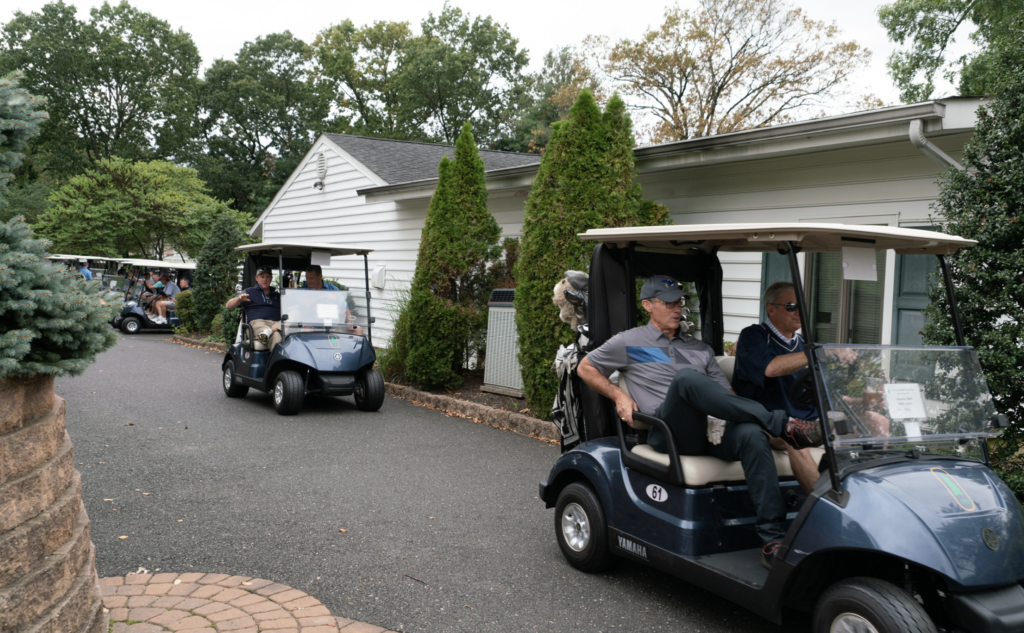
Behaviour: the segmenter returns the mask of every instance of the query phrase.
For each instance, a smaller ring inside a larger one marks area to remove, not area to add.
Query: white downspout
[[[909,129],[909,138],[912,144],[921,150],[925,155],[946,167],[952,166],[959,170],[964,170],[964,167],[927,139],[924,134],[924,122],[920,119],[915,119],[910,122]]]

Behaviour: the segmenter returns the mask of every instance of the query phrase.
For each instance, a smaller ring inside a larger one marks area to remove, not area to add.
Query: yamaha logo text
[[[618,547],[646,560],[648,559],[646,548],[622,536],[618,536]]]

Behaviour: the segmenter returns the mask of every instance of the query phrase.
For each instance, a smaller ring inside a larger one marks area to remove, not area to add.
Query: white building
[[[935,178],[950,164],[960,160],[963,146],[973,133],[980,98],[951,98],[641,148],[634,153],[644,196],[667,206],[675,224],[782,221],[812,221],[916,227],[929,226],[938,189]],[[386,266],[386,288],[372,288],[378,347],[391,332],[390,305],[411,280],[420,234],[436,180],[437,163],[452,147],[323,134],[250,231],[267,241],[292,239],[371,246],[370,267]],[[870,343],[914,343],[923,322],[927,275],[935,259],[927,256],[897,256],[891,252],[879,256],[880,282],[841,282],[837,256],[817,255],[805,269],[816,339]],[[787,272],[774,257],[724,254],[726,337],[734,340],[743,327],[760,319],[762,290]],[[490,208],[506,236],[518,236],[522,230],[524,204],[540,160],[536,155],[481,151],[486,166]],[[361,262],[348,267],[324,271],[351,286],[362,286]],[[327,168],[322,188],[316,188],[318,161]]]

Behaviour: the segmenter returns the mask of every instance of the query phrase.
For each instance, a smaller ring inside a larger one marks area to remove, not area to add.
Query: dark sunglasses
[[[773,305],[780,306],[784,307],[787,312],[796,312],[798,309],[798,305],[795,303],[788,303],[782,304],[776,303],[772,303],[768,305]]]

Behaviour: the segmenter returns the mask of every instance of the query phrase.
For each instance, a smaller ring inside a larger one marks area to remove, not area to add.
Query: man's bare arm
[[[615,402],[618,415],[628,424],[632,426],[632,412],[639,410],[632,398],[615,385],[606,377],[590,364],[589,359],[585,357],[578,365],[577,372],[581,379],[590,387],[600,394]]]
[[[774,358],[765,369],[765,376],[771,378],[790,375],[807,366],[807,358],[805,352],[795,352],[793,353],[781,355]]]

